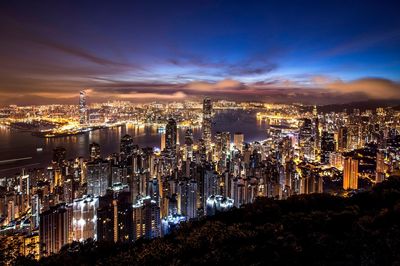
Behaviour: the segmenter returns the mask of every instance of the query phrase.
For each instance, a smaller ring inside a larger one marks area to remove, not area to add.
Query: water
[[[102,156],[106,156],[115,152],[119,152],[119,145],[121,137],[127,134],[131,135],[136,143],[141,147],[160,147],[160,134],[156,127],[139,127],[130,125],[120,127],[96,130],[83,134],[65,137],[46,139],[33,136],[28,132],[23,132],[7,128],[0,127],[0,161],[25,158],[22,160],[4,163],[0,163],[0,177],[9,176],[20,173],[21,168],[35,168],[44,167],[51,161],[53,149],[58,146],[64,146],[67,150],[67,158],[75,158],[80,156],[86,158],[90,155],[88,149],[90,143],[95,142],[100,143]],[[230,131],[233,139],[233,133],[239,131],[244,133],[245,141],[248,142],[265,139],[265,123],[260,123],[256,118],[256,111],[234,110],[226,110],[222,111],[218,111],[213,119],[213,134],[218,131]],[[194,128],[193,131],[195,141],[201,136],[201,128]],[[184,133],[184,129],[179,129],[179,135],[181,143],[183,143]],[[37,148],[43,148],[43,151],[37,151]]]

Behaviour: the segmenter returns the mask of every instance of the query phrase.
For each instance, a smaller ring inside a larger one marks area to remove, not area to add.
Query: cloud
[[[207,92],[229,91],[233,91],[242,90],[246,89],[246,86],[242,83],[238,81],[229,79],[219,81],[215,82],[193,82],[186,84],[182,86],[184,89],[192,91]]]
[[[375,99],[400,99],[400,83],[385,79],[379,78],[366,78],[348,82],[338,81],[331,83],[326,83],[325,88],[342,94],[357,93],[364,94],[370,98]]]
[[[241,59],[233,60],[220,59],[216,61],[200,55],[181,51],[173,48],[174,57],[167,59],[167,63],[171,64],[178,67],[193,67],[201,69],[206,72],[212,72],[212,76],[227,77],[232,77],[252,76],[270,73],[278,68],[278,64],[271,61],[272,57],[269,53],[261,54],[255,54]]]

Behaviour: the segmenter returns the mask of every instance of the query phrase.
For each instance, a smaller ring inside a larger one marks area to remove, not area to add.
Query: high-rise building
[[[149,239],[161,236],[161,224],[160,209],[156,202],[148,197],[144,198],[135,205],[133,207],[133,221],[134,241],[142,237],[148,239]]]
[[[100,159],[101,155],[100,150],[100,145],[97,143],[94,142],[90,144],[89,147],[90,160],[93,161],[99,159]]]
[[[84,91],[80,91],[79,98],[79,120],[80,124],[86,124],[87,122],[87,115],[86,98],[86,92]]]
[[[321,150],[320,159],[321,163],[325,164],[329,164],[330,155],[331,151],[332,153],[335,149],[334,135],[335,134],[324,131],[323,133],[322,131],[321,146]]]
[[[235,132],[234,135],[234,147],[238,150],[242,152],[243,152],[244,135],[242,132]]]
[[[65,205],[57,205],[44,212],[40,216],[40,224],[39,229],[41,252],[41,256],[47,256],[53,253],[57,253],[62,247],[72,241],[72,209]]]
[[[225,170],[230,150],[230,143],[231,137],[229,132],[217,132],[215,136],[216,141],[214,142],[216,143],[215,148],[214,159],[217,163],[217,169],[220,173]]]
[[[123,153],[126,157],[131,156],[135,149],[134,144],[133,138],[130,135],[126,134],[121,138],[120,145],[120,153]]]
[[[114,193],[113,191],[109,191],[105,196],[99,198],[99,207],[97,210],[97,239],[100,241],[128,242],[133,240],[132,215],[132,207],[131,196],[129,192],[124,192]]]
[[[161,137],[160,150],[163,151],[164,151],[166,147],[166,136],[165,132],[163,132],[161,133]]]
[[[191,128],[188,128],[185,133],[185,143],[186,155],[185,153],[186,160],[192,160],[193,156],[193,132]]]
[[[209,97],[205,97],[203,101],[203,112],[202,131],[202,139],[204,140],[207,151],[211,150],[211,142],[212,114],[212,102],[210,98]]]
[[[197,216],[197,209],[198,197],[198,193],[197,182],[194,180],[190,180],[188,183],[188,187],[186,201],[187,199],[186,210],[186,215],[189,219],[196,218]]]
[[[384,152],[380,150],[380,151],[377,152],[376,159],[376,175],[375,182],[377,183],[382,182],[385,178],[385,161],[384,163],[385,156]]]
[[[347,143],[347,149],[352,150],[360,148],[361,138],[360,133],[361,135],[360,125],[358,124],[351,124],[348,126]]]
[[[110,181],[110,166],[108,161],[97,160],[99,161],[95,161],[86,163],[86,175],[87,183],[87,195],[102,196],[106,194],[107,188],[111,186]]]
[[[315,157],[314,150],[313,128],[311,119],[304,119],[302,124],[300,128],[299,137],[300,156],[305,158],[309,160],[314,160]]]
[[[351,158],[353,157],[346,157],[344,161],[343,181],[343,187],[345,190],[350,189],[357,189],[358,187],[358,169],[359,161],[356,159]]]
[[[73,212],[72,224],[73,230],[73,241],[82,241],[86,240],[90,238],[97,241],[97,215],[98,201],[98,197],[90,196],[84,196],[83,198],[75,199],[72,204]]]
[[[338,136],[338,150],[341,152],[345,151],[347,148],[348,144],[347,135],[348,137],[348,132],[347,127],[342,127],[339,129]]]
[[[176,121],[172,118],[170,118],[166,126],[165,146],[165,148],[167,155],[171,158],[175,158],[176,154],[177,136],[177,125]]]

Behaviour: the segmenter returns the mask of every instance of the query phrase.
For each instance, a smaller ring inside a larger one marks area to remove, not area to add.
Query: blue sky
[[[321,100],[318,93],[331,93],[339,101],[362,97],[369,100],[377,95],[368,91],[375,86],[380,91],[383,98],[400,98],[399,86],[400,74],[400,4],[395,1],[210,1],[3,1],[0,5],[0,93],[2,104],[17,103],[41,103],[74,101],[78,90],[88,87],[94,101],[112,97],[143,101],[147,99],[174,100],[178,94],[181,99],[209,94],[219,88],[214,97],[241,98],[253,98],[270,100],[272,94],[283,98],[288,89],[300,95],[312,88],[316,95],[315,101]],[[367,87],[359,86],[370,80]],[[194,88],[193,84],[199,85],[199,89]]]

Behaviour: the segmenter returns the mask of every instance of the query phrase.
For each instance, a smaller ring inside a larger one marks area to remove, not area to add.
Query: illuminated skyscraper
[[[86,92],[84,91],[80,91],[79,98],[79,109],[80,121],[79,119],[80,124],[86,124],[87,122],[87,115],[86,98]]]
[[[82,241],[86,240],[90,238],[97,241],[97,215],[98,201],[98,197],[88,196],[84,197],[79,199],[74,200],[72,205],[73,209],[73,217],[72,221],[73,233],[73,241]]]
[[[378,183],[383,181],[385,177],[385,165],[384,160],[385,156],[383,151],[378,151],[376,157],[376,175],[375,182]]]
[[[43,212],[40,216],[40,222],[39,231],[40,237],[41,255],[47,256],[53,253],[57,253],[63,245],[70,243],[72,240],[72,209],[65,205],[59,205],[49,209],[48,211]]]
[[[207,151],[209,151],[211,147],[211,137],[212,117],[212,102],[210,98],[209,97],[205,97],[203,101],[203,112],[202,131],[202,139],[204,140]]]
[[[193,132],[191,128],[188,128],[185,133],[185,141],[186,155],[186,160],[192,160],[193,154]]]
[[[243,152],[244,135],[242,132],[238,132],[234,133],[234,147],[238,150],[242,152]]]
[[[108,187],[110,186],[110,169],[108,161],[103,161],[99,160],[99,161],[88,162],[86,165],[87,189],[87,195],[101,196],[105,195]]]
[[[99,207],[97,210],[97,239],[100,241],[104,241],[125,242],[133,240],[132,215],[132,203],[129,198],[131,197],[129,192],[124,192],[114,193],[113,191],[109,191],[105,196],[99,198]]]
[[[121,138],[120,147],[120,153],[123,153],[125,157],[131,156],[134,151],[134,143],[133,138],[129,135],[125,135]]]
[[[346,127],[342,127],[339,129],[338,136],[338,150],[342,152],[346,150],[347,149],[348,141],[347,139],[348,135],[348,129]]]
[[[230,149],[230,143],[231,137],[229,132],[217,132],[215,137],[216,141],[214,159],[217,163],[218,164],[217,168],[219,172],[221,172],[225,170],[226,165]]]
[[[186,207],[187,207],[186,211],[186,215],[189,219],[196,218],[197,216],[197,210],[198,196],[198,192],[197,183],[195,180],[191,180],[188,184],[187,196],[186,198],[187,202]]]
[[[312,123],[311,119],[304,119],[302,124],[300,128],[299,137],[300,156],[305,158],[309,160],[314,160],[314,147],[313,130]]]
[[[330,153],[334,151],[335,149],[334,135],[333,133],[329,133],[325,131],[323,133],[322,131],[321,146],[321,163],[325,164],[329,164]]]
[[[344,162],[343,181],[343,187],[345,190],[350,189],[357,189],[358,187],[358,169],[359,161],[356,159],[351,158],[353,157],[347,157]]]
[[[152,200],[148,197],[143,199],[133,206],[133,221],[134,241],[142,237],[148,239],[149,239],[161,236],[161,226],[160,209],[156,202]]]
[[[163,132],[161,133],[161,137],[160,150],[163,151],[164,151],[166,147],[166,136],[165,132]]]
[[[165,147],[166,145],[165,149],[167,153],[170,158],[175,158],[176,154],[177,136],[177,126],[176,121],[172,118],[170,118],[166,126]]]

